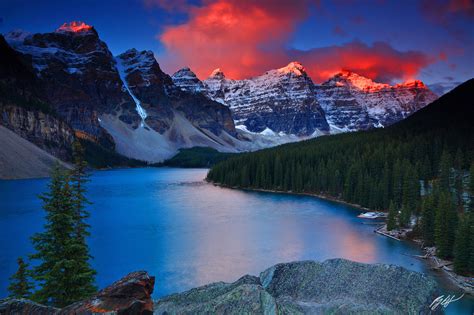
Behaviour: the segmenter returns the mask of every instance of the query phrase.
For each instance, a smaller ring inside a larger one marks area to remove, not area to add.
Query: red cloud
[[[168,27],[159,38],[164,44],[167,50],[165,65],[175,68],[188,65],[201,77],[205,77],[215,68],[219,67],[223,68],[229,77],[242,78],[258,74],[270,67],[278,66],[285,57],[283,46],[294,30],[296,22],[300,21],[306,16],[309,1],[305,0],[293,1],[279,0],[275,1],[265,0],[261,1],[241,0],[220,0],[213,2],[207,2],[205,6],[189,9],[190,18],[188,22],[181,25]]]
[[[423,53],[415,51],[402,52],[395,49],[388,44],[381,42],[377,42],[370,46],[360,42],[352,42],[345,45],[311,49],[307,51],[294,50],[290,52],[290,56],[301,61],[315,82],[320,82],[325,80],[334,74],[342,70],[349,70],[381,82],[390,82],[396,79],[413,79],[421,69],[435,61],[435,58],[429,57]]]
[[[413,51],[399,52],[386,43],[374,43],[371,47],[357,41],[343,45],[312,49],[308,51],[288,50],[285,46],[295,29],[297,23],[303,21],[307,14],[309,5],[316,1],[304,0],[294,1],[278,0],[274,1],[268,0],[253,1],[249,0],[221,0],[213,1],[207,0],[202,7],[192,7],[188,9],[189,19],[185,24],[167,27],[159,38],[166,47],[166,54],[159,57],[168,73],[188,65],[202,79],[207,77],[214,68],[221,68],[227,77],[238,79],[259,75],[270,69],[281,67],[294,60],[300,61],[304,64],[312,78],[317,82],[323,81],[336,72],[343,70],[351,70],[374,79],[389,81],[400,78],[411,78],[432,61],[422,53]]]

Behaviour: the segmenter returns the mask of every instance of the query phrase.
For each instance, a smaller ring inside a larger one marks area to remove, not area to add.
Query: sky
[[[381,0],[257,0],[130,0],[100,1],[2,0],[0,4],[0,32],[5,33],[12,30],[20,29],[34,33],[52,32],[65,22],[77,20],[93,25],[114,55],[129,49],[152,50],[164,71],[170,74],[187,65],[203,80],[216,68],[220,68],[228,78],[241,79],[259,75],[271,69],[282,67],[292,61],[301,62],[315,83],[320,83],[341,70],[353,71],[380,82],[397,83],[418,78],[435,89],[459,83],[474,76],[474,0],[401,0],[397,1]]]

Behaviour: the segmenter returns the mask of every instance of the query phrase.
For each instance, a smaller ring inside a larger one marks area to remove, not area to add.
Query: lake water
[[[375,226],[355,216],[361,211],[351,207],[311,197],[269,193],[249,192],[220,188],[204,182],[207,169],[144,168],[93,172],[89,186],[88,198],[94,203],[90,206],[91,235],[89,242],[93,258],[92,265],[98,271],[97,284],[101,288],[134,270],[146,270],[156,277],[154,298],[216,281],[234,281],[244,274],[257,274],[273,264],[298,260],[322,260],[339,257],[366,263],[391,263],[421,272],[429,272],[421,261],[406,255],[421,253],[416,246],[377,235],[373,231]],[[7,296],[8,277],[16,270],[16,258],[33,252],[29,237],[42,229],[44,213],[37,195],[45,191],[48,179],[34,179],[30,180],[0,181],[0,297]],[[474,310],[473,300],[465,298],[448,306],[447,311],[454,314],[472,314]]]

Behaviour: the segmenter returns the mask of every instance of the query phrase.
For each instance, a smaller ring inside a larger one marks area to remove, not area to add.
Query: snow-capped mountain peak
[[[93,30],[93,27],[81,21],[73,21],[71,22],[65,23],[59,27],[56,31],[58,33],[66,33],[64,32],[73,33],[82,33],[89,32]]]
[[[288,73],[292,73],[298,76],[305,75],[306,75],[306,70],[300,62],[294,61],[292,62],[290,62],[287,66],[277,69],[278,72],[287,74]]]
[[[204,88],[203,84],[192,70],[188,67],[185,67],[173,73],[172,78],[173,82],[183,90],[194,93],[201,92]]]
[[[427,87],[422,81],[418,80],[411,80],[400,84],[397,84],[393,87],[397,88],[400,87],[417,88],[423,88],[427,89]]]
[[[365,91],[378,91],[382,89],[391,87],[387,84],[375,82],[369,78],[360,75],[354,72],[350,71],[342,71],[337,74],[332,78],[324,83],[322,84],[333,84],[337,86],[346,86],[350,88],[354,88]]]
[[[216,68],[218,69],[213,70],[208,79],[224,79],[225,77],[224,73],[223,72],[220,68]]]

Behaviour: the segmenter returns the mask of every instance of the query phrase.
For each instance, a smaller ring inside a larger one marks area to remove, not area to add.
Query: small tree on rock
[[[19,257],[17,260],[18,268],[16,272],[10,278],[10,285],[8,286],[8,290],[10,293],[10,297],[15,298],[29,298],[31,295],[31,291],[33,287],[30,282],[28,268],[28,264],[24,262],[23,258]]]

